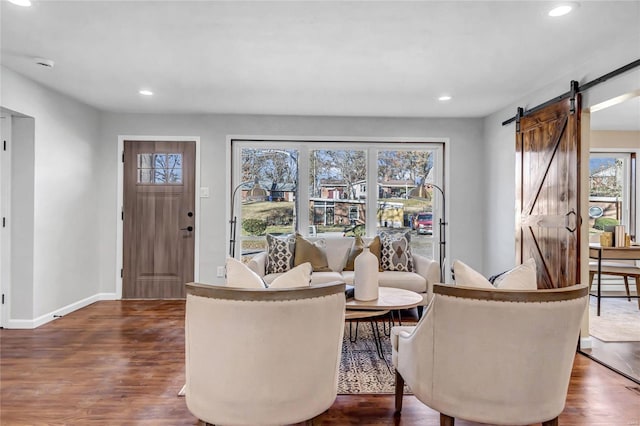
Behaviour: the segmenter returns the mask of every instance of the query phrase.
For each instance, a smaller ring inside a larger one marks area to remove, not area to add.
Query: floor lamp
[[[446,228],[447,222],[445,221],[446,217],[445,210],[446,203],[445,202],[445,196],[442,188],[434,184],[425,184],[424,188],[434,188],[438,190],[442,197],[442,215],[439,219],[439,256],[440,278],[440,282],[444,282],[444,265],[445,259],[446,237]],[[422,191],[422,186],[415,188],[409,192],[409,198],[428,200],[423,196],[427,195]]]
[[[235,200],[237,191],[243,186],[252,182],[247,181],[241,183],[235,187],[232,193],[230,207],[231,205],[230,214],[230,241],[229,254],[231,257],[235,257],[236,234],[237,220],[235,213]]]

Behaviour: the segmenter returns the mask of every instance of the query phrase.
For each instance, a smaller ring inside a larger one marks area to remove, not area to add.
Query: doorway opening
[[[591,107],[590,119],[589,174],[589,244],[606,244],[606,235],[612,227],[622,225],[632,241],[637,244],[640,239],[638,232],[640,221],[638,209],[638,190],[640,183],[637,166],[640,155],[640,89]],[[593,295],[590,299],[589,328],[591,348],[581,349],[586,355],[640,384],[640,360],[636,357],[640,349],[640,310],[637,291],[633,277],[628,277],[630,300],[626,296],[626,291],[622,277],[602,274],[601,291],[604,296],[601,300],[601,311],[598,317],[596,307],[597,299]],[[626,262],[633,266],[640,266],[640,259],[615,260],[615,262]],[[592,284],[592,294],[596,293],[597,273]]]

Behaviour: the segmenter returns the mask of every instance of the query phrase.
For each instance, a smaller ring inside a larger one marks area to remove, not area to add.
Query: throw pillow
[[[265,288],[265,285],[261,277],[240,261],[229,256],[226,260],[226,285],[229,287],[254,289],[259,288]]]
[[[322,239],[315,242],[308,241],[308,240],[296,232],[295,240],[294,267],[309,262],[312,266],[312,270],[315,272],[332,272],[331,268],[329,267],[325,248],[325,243]]]
[[[365,241],[359,236],[355,240],[354,244],[347,259],[347,263],[343,269],[345,271],[354,271],[354,266],[355,258],[361,253],[366,245]],[[377,236],[370,242],[369,246],[370,252],[374,254],[378,259],[379,267],[379,271],[382,272],[383,270],[381,266],[381,241],[379,236]]]
[[[266,274],[286,272],[293,267],[295,246],[295,237],[291,236],[281,239],[269,234],[266,235],[267,246]]]
[[[524,290],[537,290],[537,277],[536,264],[534,258],[530,258],[522,264],[500,275],[494,282],[495,287],[501,289]]]
[[[453,264],[452,269],[456,285],[478,288],[491,289],[495,288],[483,275],[464,263],[456,259]]]
[[[410,244],[410,233],[408,232],[398,236],[385,233],[381,233],[380,238],[382,244],[381,257],[380,257],[382,269],[390,271],[402,271],[411,272],[414,270]]]
[[[312,269],[311,263],[307,262],[293,268],[285,273],[277,277],[269,286],[269,288],[283,288],[306,287],[310,286]]]

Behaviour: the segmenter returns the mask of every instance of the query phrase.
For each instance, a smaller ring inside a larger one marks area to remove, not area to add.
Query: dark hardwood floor
[[[184,382],[184,301],[109,301],[96,303],[34,330],[1,330],[0,395],[0,425],[194,425],[198,422],[187,409],[184,399],[176,395]],[[577,354],[575,360],[566,407],[560,418],[561,425],[640,425],[640,391],[639,386],[582,355]],[[393,417],[393,395],[339,396],[331,408],[313,421],[317,425],[439,425],[439,414],[428,408],[411,396],[405,396],[402,417]],[[469,425],[473,423],[457,421],[458,425]]]

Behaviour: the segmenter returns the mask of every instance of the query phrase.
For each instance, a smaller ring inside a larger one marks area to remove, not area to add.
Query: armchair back
[[[186,346],[186,402],[190,411],[201,420],[213,424],[253,425],[258,424],[289,424],[307,420],[321,413],[331,406],[336,398],[339,363],[341,355],[345,308],[344,283],[303,288],[247,290],[190,283],[187,287],[185,328]]]
[[[446,416],[493,424],[528,424],[547,421],[558,416],[563,410],[578,340],[581,322],[587,303],[587,287],[583,285],[551,290],[487,290],[435,284],[434,296],[423,317],[413,330],[402,328],[395,332],[394,351],[394,363],[400,376],[405,380],[419,400]]]

